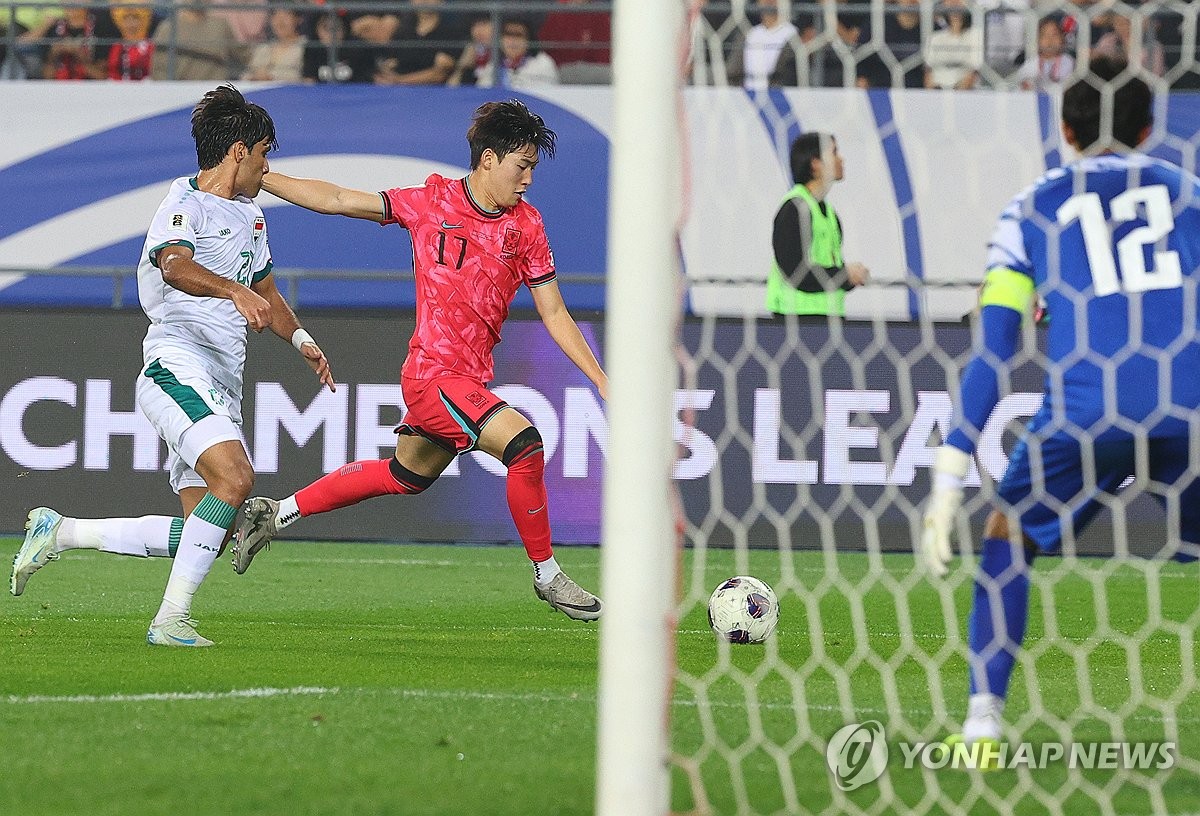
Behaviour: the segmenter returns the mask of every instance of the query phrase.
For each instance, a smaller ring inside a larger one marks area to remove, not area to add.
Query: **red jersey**
[[[381,193],[385,206],[384,224],[396,223],[408,230],[412,239],[416,290],[416,325],[402,371],[404,378],[428,379],[447,373],[465,375],[486,383],[493,377],[493,348],[501,339],[501,328],[521,284],[534,288],[556,280],[554,264],[541,216],[534,207],[523,200],[514,207],[494,213],[482,209],[470,196],[465,179],[450,179],[432,173],[423,185],[391,189]]]
[[[116,43],[111,46],[108,57],[108,78],[114,80],[143,80],[149,78],[151,71],[151,61],[155,43],[149,40],[142,40],[137,42],[126,42]]]

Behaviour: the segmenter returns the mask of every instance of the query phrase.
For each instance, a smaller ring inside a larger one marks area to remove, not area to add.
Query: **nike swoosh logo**
[[[189,639],[185,639],[179,638],[168,633],[164,633],[172,640],[185,645],[193,645],[197,642],[195,638]]]
[[[527,514],[532,515],[536,514],[544,509],[545,509],[546,505],[544,504],[539,507],[531,510],[526,510]]]
[[[464,225],[460,224],[449,224],[444,219],[441,223],[441,227],[444,229],[455,229],[460,228]]]
[[[576,605],[564,602],[558,602],[558,606],[566,607],[580,611],[593,612],[601,610],[601,603],[598,600],[587,606]]]

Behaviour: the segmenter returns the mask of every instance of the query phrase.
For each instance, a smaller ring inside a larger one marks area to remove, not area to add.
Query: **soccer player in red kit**
[[[350,190],[325,181],[293,178],[273,172],[264,177],[264,190],[312,211],[401,225],[412,238],[416,286],[416,326],[400,376],[407,410],[393,458],[349,463],[281,501],[256,497],[245,502],[243,520],[234,538],[234,568],[243,574],[257,552],[293,521],[386,494],[415,494],[427,489],[458,454],[481,449],[507,466],[507,503],[533,567],[536,596],[576,620],[597,620],[602,602],[563,573],[553,557],[544,474],[543,444],[538,430],[521,414],[486,389],[493,374],[493,350],[517,289],[529,286],[537,311],[554,341],[607,398],[607,378],[566,307],[557,284],[553,259],[539,212],[523,199],[541,156],[553,157],[556,134],[520,101],[488,102],[477,110],[467,136],[471,152],[471,172],[464,178],[452,180],[434,173],[421,185],[391,189],[379,193]]]

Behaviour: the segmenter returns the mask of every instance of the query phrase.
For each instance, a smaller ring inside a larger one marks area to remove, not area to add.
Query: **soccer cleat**
[[[278,501],[264,497],[251,497],[242,506],[242,520],[233,537],[233,556],[232,563],[237,574],[244,574],[256,554],[265,547],[269,549],[269,544],[278,533],[276,522],[279,505]]]
[[[180,647],[206,647],[214,645],[212,641],[198,634],[195,627],[198,622],[186,617],[176,617],[168,620],[162,624],[151,624],[147,633],[147,644],[157,646]]]
[[[29,578],[47,563],[58,559],[59,555],[55,548],[57,532],[63,517],[54,510],[44,507],[39,507],[29,512],[25,527],[27,532],[22,546],[14,558],[10,582],[10,591],[15,597],[21,595]]]
[[[582,588],[564,573],[560,572],[545,587],[534,583],[535,594],[553,608],[559,610],[574,620],[593,621],[601,616],[602,604],[599,598]]]

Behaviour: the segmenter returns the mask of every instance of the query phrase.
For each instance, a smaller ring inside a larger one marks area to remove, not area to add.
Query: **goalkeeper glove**
[[[942,577],[947,574],[952,556],[951,538],[963,499],[963,486],[971,459],[970,455],[953,446],[943,445],[937,451],[934,468],[933,489],[925,508],[920,554],[928,571],[934,576]]]

